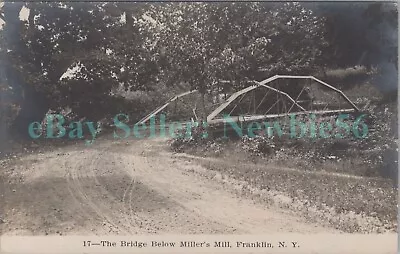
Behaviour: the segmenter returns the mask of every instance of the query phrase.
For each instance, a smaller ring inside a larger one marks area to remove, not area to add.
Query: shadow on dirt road
[[[96,235],[115,234],[121,235],[165,233],[176,234],[227,234],[282,232],[338,232],[334,229],[324,227],[309,222],[284,210],[273,208],[239,195],[218,183],[193,172],[193,170],[207,170],[194,162],[188,162],[173,155],[166,147],[166,139],[120,140],[111,140],[104,138],[89,146],[84,144],[61,147],[51,151],[23,156],[6,166],[1,173],[2,182],[1,229],[1,234],[12,235],[61,235],[92,234]]]

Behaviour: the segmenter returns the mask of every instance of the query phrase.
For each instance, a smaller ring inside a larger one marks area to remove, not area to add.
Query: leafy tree
[[[16,128],[13,129],[21,130],[21,124],[26,123],[33,119],[37,119],[38,115],[42,115],[45,107],[40,95],[35,92],[32,87],[28,86],[23,77],[21,70],[21,65],[26,59],[22,57],[27,51],[27,49],[22,41],[22,25],[19,16],[21,10],[24,4],[20,2],[13,3],[9,2],[3,3],[1,17],[5,23],[2,31],[0,53],[3,59],[2,64],[1,81],[5,86],[11,88],[6,91],[2,90],[2,97],[9,97],[13,95],[23,109],[19,114],[15,122]],[[33,98],[37,99],[38,103],[34,103]],[[4,124],[5,120],[1,119]]]
[[[140,16],[146,5],[129,5],[121,3],[30,3],[26,6],[29,10],[28,20],[24,22],[19,19],[19,13],[24,4],[6,3],[3,9],[6,21],[4,32],[6,39],[2,52],[7,55],[7,62],[11,63],[7,81],[12,87],[21,87],[24,94],[21,111],[15,124],[20,133],[27,133],[26,129],[29,122],[41,120],[49,108],[70,107],[81,116],[89,116],[93,118],[99,118],[110,106],[108,102],[112,89],[119,86],[123,86],[127,89],[143,89],[151,80],[151,73],[158,70],[152,66],[150,52],[146,47],[146,33],[141,31]],[[72,77],[65,77],[65,73],[72,69],[77,69]],[[7,36],[10,32],[14,36]],[[39,110],[38,103],[42,104]]]
[[[398,16],[397,3],[375,3],[369,2],[347,3],[308,3],[307,6],[312,9],[319,15],[326,17],[327,31],[326,37],[329,42],[330,46],[324,53],[325,60],[331,68],[343,68],[360,66],[366,66],[368,73],[361,73],[351,78],[343,88],[350,88],[352,85],[365,82],[368,78],[369,82],[376,85],[382,92],[392,96],[392,100],[396,98],[397,82],[398,68],[397,64],[398,54]]]
[[[397,64],[397,19],[398,15],[396,3],[315,3],[306,5],[318,14],[326,17],[327,29],[326,37],[330,42],[330,47],[326,54],[331,66],[342,67],[361,65],[373,66],[382,63],[383,61]]]
[[[168,3],[155,6],[149,10],[147,22],[154,35],[154,40],[159,50],[159,63],[163,74],[162,79],[172,84],[182,81],[191,84],[193,89],[197,89],[203,94],[213,91],[220,91],[223,87],[220,82],[226,80],[234,83],[234,90],[250,84],[245,82],[250,79],[262,79],[275,74],[297,74],[306,73],[320,65],[319,59],[326,44],[322,19],[314,16],[312,12],[295,3],[278,4],[266,3]]]

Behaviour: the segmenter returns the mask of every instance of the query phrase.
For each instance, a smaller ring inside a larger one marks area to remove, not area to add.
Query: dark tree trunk
[[[21,137],[28,137],[28,127],[31,122],[36,121],[41,121],[48,110],[48,101],[44,96],[37,92],[33,86],[29,84],[27,84],[22,76],[24,73],[20,70],[17,69],[21,64],[25,57],[29,57],[27,54],[27,49],[21,38],[23,25],[19,18],[19,14],[24,4],[23,2],[6,2],[4,5],[4,15],[5,23],[4,30],[7,49],[11,50],[9,55],[7,54],[5,66],[5,80],[9,86],[13,87],[13,90],[20,94],[18,103],[22,107],[12,126],[12,131],[11,133]]]
[[[28,128],[30,123],[35,122],[41,122],[45,116],[48,111],[49,107],[48,100],[43,95],[36,91],[33,87],[29,86],[25,86],[23,93],[23,100],[21,105],[21,109],[18,115],[13,124],[12,133],[13,134],[18,137],[27,138],[29,137]]]
[[[201,108],[202,112],[201,117],[203,121],[206,121],[207,119],[207,115],[205,103],[205,93],[201,93]]]

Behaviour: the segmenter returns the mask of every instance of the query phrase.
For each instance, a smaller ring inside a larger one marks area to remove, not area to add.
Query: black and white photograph
[[[27,237],[46,237],[41,239],[63,239],[70,236],[89,236],[79,242],[77,253],[97,253],[103,247],[114,253],[125,247],[124,251],[148,253],[171,247],[170,251],[224,253],[231,251],[246,253],[328,253],[321,249],[309,252],[304,248],[313,248],[312,243],[289,238],[275,241],[236,237],[242,235],[296,234],[305,236],[322,234],[360,236],[359,242],[350,253],[396,253],[396,241],[374,245],[361,237],[376,236],[397,239],[398,179],[398,2],[307,1],[301,2],[265,1],[214,1],[210,2],[162,1],[67,1],[23,2],[1,1],[0,9],[0,238]],[[186,241],[182,239],[162,240],[162,236],[235,236],[234,240]],[[147,242],[127,241],[127,236],[159,237]],[[98,236],[113,236],[115,240],[97,242],[88,238]],[[5,239],[1,253],[26,253],[6,248]],[[329,253],[347,253],[338,243],[338,251],[329,247]],[[30,246],[13,244],[14,248]]]

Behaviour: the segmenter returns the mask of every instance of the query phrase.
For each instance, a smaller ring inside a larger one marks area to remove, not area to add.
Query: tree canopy
[[[203,94],[212,92],[219,93],[228,88],[235,90],[249,85],[248,80],[260,80],[276,74],[312,74],[322,69],[352,66],[362,64],[373,66],[388,63],[397,65],[397,36],[393,37],[391,31],[397,28],[397,5],[378,3],[349,4],[305,3],[226,2],[208,3],[204,2],[182,3],[136,3],[120,2],[112,3],[66,2],[58,3],[54,2],[38,3],[6,2],[1,9],[0,17],[5,22],[0,33],[1,79],[3,97],[13,97],[21,107],[18,124],[26,128],[26,123],[40,117],[50,108],[69,107],[82,116],[103,115],[109,108],[108,100],[113,98],[113,91],[117,88],[134,91],[148,91],[157,90],[159,86],[174,87],[184,83],[191,89],[197,89]]]

